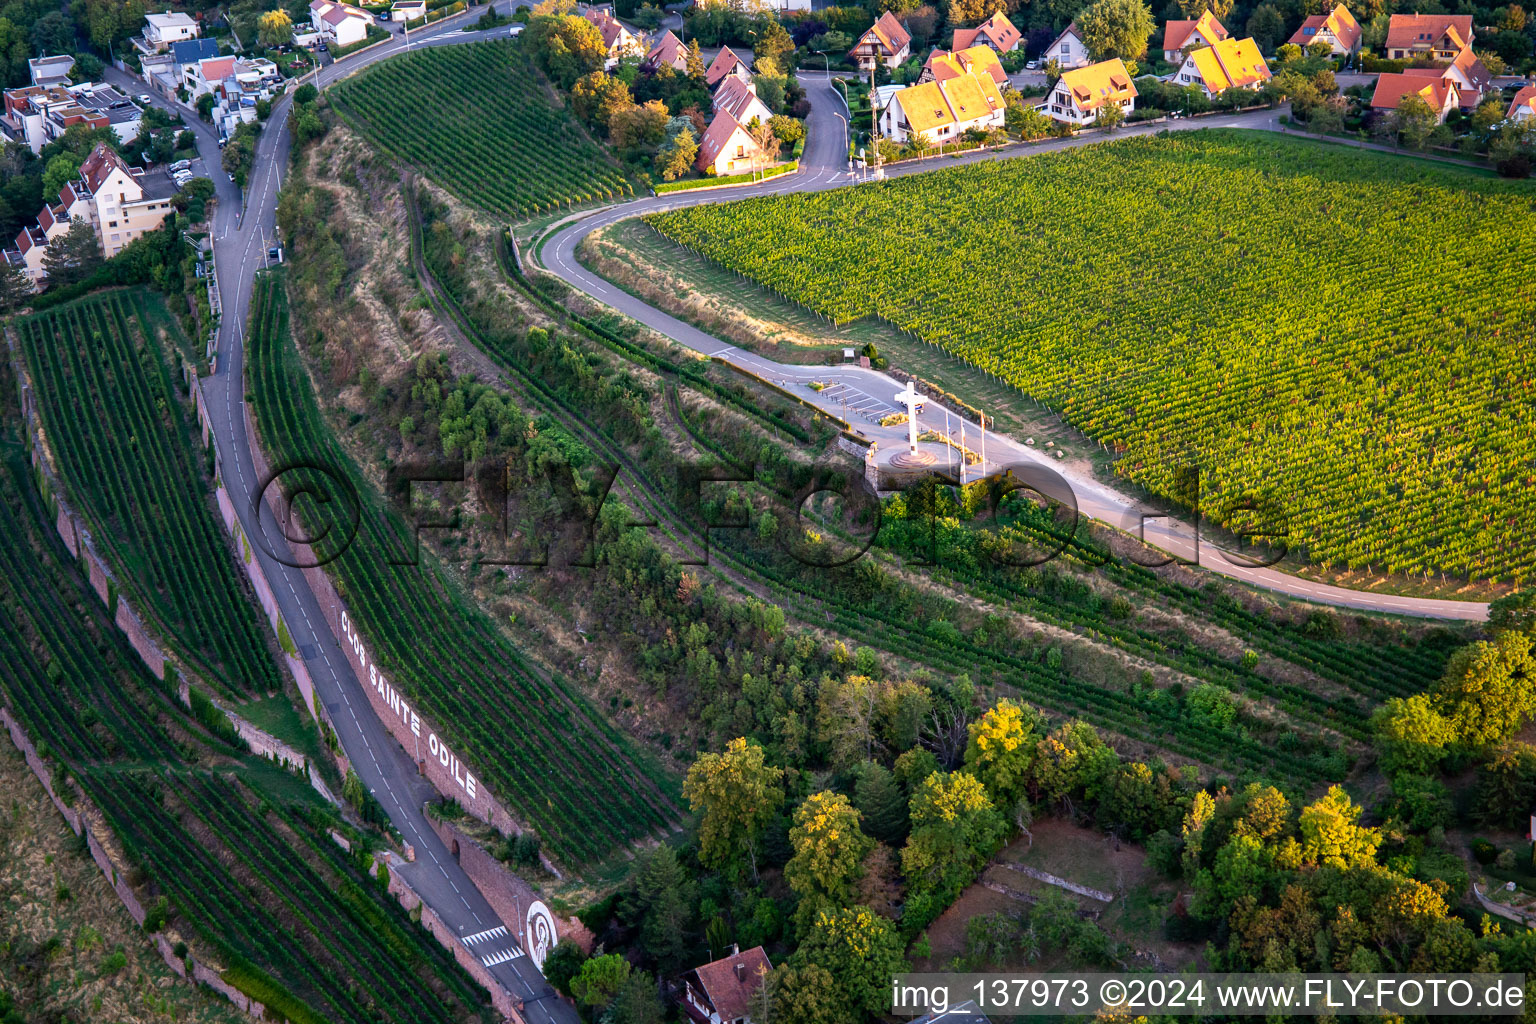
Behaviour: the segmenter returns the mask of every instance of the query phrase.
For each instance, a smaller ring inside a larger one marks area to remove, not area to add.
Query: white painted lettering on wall
[[[345,640],[350,645],[356,661],[366,678],[367,683],[381,698],[383,703],[407,725],[413,735],[419,737],[422,731],[419,715],[408,703],[404,696],[390,685],[375,663],[370,661],[360,635],[354,628],[346,611],[341,612],[341,625]],[[439,765],[449,771],[455,781],[471,800],[476,797],[477,781],[467,768],[432,731],[428,730],[427,749],[430,756],[438,761]]]

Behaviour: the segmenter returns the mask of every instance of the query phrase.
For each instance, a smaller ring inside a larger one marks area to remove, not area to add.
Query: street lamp
[[[847,119],[833,111],[834,115],[838,117],[844,124],[845,128],[845,160],[851,161],[851,148],[850,127]]]
[[[824,57],[826,69],[826,75],[829,85],[831,81],[830,74],[830,60],[826,51],[816,50],[812,52],[816,52]]]

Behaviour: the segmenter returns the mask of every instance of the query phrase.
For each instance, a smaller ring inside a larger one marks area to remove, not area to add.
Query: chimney
[[[734,957],[739,956],[739,944],[733,943],[731,947],[731,956]]]
[[[734,971],[738,983],[744,983],[745,977],[745,964],[738,962],[734,964]]]

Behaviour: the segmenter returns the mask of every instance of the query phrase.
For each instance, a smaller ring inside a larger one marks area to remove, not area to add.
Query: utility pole
[[[879,58],[877,57],[870,70],[870,95],[872,120],[871,143],[874,161],[874,180],[882,180],[883,172],[878,144],[879,140],[878,125],[879,109],[876,88],[876,70],[878,66]]]

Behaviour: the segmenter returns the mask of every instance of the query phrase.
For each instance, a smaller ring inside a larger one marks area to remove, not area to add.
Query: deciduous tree
[[[730,741],[724,753],[702,755],[690,769],[684,783],[684,794],[699,819],[700,858],[709,867],[738,868],[744,856],[756,875],[757,857],[762,833],[777,812],[784,799],[782,769],[766,765],[762,747],[748,744],[744,737]]]
[[[1432,773],[1444,756],[1446,747],[1456,738],[1455,725],[1435,708],[1428,694],[1416,694],[1406,698],[1389,698],[1373,715],[1371,720],[1382,769],[1390,775],[1405,771],[1420,774]]]
[[[1079,33],[1086,47],[1097,60],[1117,58],[1134,60],[1144,56],[1155,25],[1151,12],[1143,0],[1094,0],[1075,18]]]
[[[858,906],[820,914],[796,955],[796,963],[814,965],[824,969],[834,982],[831,990],[839,1002],[860,1014],[872,1017],[884,1013],[890,1007],[890,978],[906,969],[902,939],[890,921],[875,914],[866,907]]]
[[[287,11],[280,7],[260,15],[257,20],[258,37],[263,46],[276,47],[290,42],[292,38],[292,21]]]
[[[66,286],[82,280],[89,276],[103,261],[103,254],[95,231],[89,223],[82,219],[75,219],[68,231],[51,242],[44,252],[42,263],[49,286]]]
[[[770,1021],[800,1024],[853,1024],[857,1019],[854,1012],[840,996],[835,979],[828,970],[814,963],[785,964],[773,971],[766,982],[771,1008]]]
[[[1304,862],[1344,868],[1373,863],[1381,841],[1380,830],[1361,827],[1358,823],[1362,810],[1340,786],[1332,786],[1325,795],[1302,811],[1299,820],[1301,854]]]
[[[860,830],[860,814],[842,794],[825,791],[810,795],[796,810],[789,834],[793,855],[784,867],[784,878],[800,898],[820,897],[834,906],[846,905],[850,900],[853,882],[858,876],[862,861],[875,842]]]
[[[983,783],[995,807],[1009,812],[1024,799],[1044,720],[1035,709],[1004,697],[968,728],[968,742],[965,753],[965,768]]]

